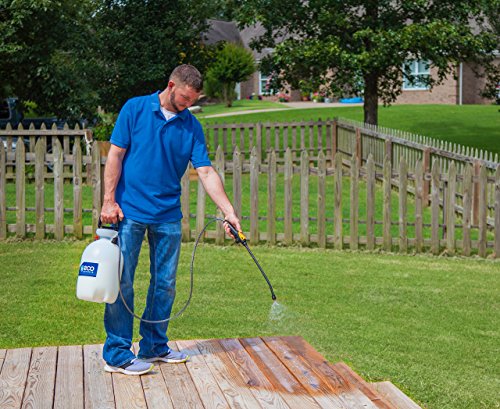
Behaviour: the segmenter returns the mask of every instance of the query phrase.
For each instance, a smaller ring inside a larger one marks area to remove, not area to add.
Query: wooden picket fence
[[[423,161],[417,160],[414,171],[410,172],[406,159],[402,156],[396,170],[386,154],[381,169],[377,168],[373,155],[369,155],[363,164],[354,153],[346,165],[345,154],[339,153],[330,158],[321,149],[311,157],[308,149],[301,150],[295,160],[293,150],[287,147],[281,163],[275,150],[270,149],[266,161],[261,161],[256,145],[252,148],[248,158],[236,147],[232,155],[227,155],[220,145],[212,163],[224,181],[232,179],[232,187],[226,182],[226,190],[231,191],[236,212],[242,216],[242,221],[249,222],[248,237],[253,244],[258,242],[311,245],[356,249],[363,247],[370,250],[380,246],[384,250],[440,253],[444,250],[451,254],[500,255],[500,166],[496,167],[494,175],[488,177],[488,167],[481,163],[477,177],[471,164],[466,165],[460,175],[453,161],[446,173],[440,172],[438,160],[434,160],[429,173],[424,170]],[[52,154],[45,153],[43,140],[36,141],[34,157],[27,154],[22,138],[17,140],[15,156],[15,181],[16,203],[7,205],[6,151],[0,143],[0,239],[5,239],[10,232],[21,238],[33,233],[39,240],[51,234],[58,241],[68,234],[80,238],[95,231],[101,207],[103,166],[106,160],[101,155],[98,143],[94,143],[90,155],[83,155],[80,143],[75,143],[70,154],[65,154],[59,140],[55,140]],[[182,179],[183,240],[191,240],[200,232],[210,216],[206,211],[206,194],[201,184],[191,178],[189,168]],[[34,163],[35,208],[26,208],[27,178],[24,171],[27,163]],[[92,188],[92,207],[85,210],[82,206],[83,166],[90,170],[89,184]],[[45,207],[45,187],[49,182],[54,184],[54,208]],[[207,231],[205,237],[221,243],[225,240],[222,226],[217,225],[216,229]],[[343,181],[349,184],[349,218],[343,216]],[[494,217],[489,221],[487,193],[492,186],[495,192]],[[475,183],[478,191],[478,223],[473,221],[473,200]],[[190,213],[190,191],[196,182],[196,213]],[[72,190],[72,207],[64,207],[64,190]],[[458,182],[463,200],[462,213],[457,210],[456,198]],[[72,175],[72,184],[65,183],[64,166],[70,166]],[[429,203],[424,200],[424,185],[430,180]],[[91,223],[83,224],[82,214],[92,212]],[[26,223],[26,212],[35,213],[34,223]],[[7,212],[15,213],[15,223],[7,223]],[[72,213],[72,223],[64,224],[64,214]],[[53,176],[47,181],[47,162],[51,165]],[[279,190],[284,192],[283,204],[276,202]],[[48,224],[45,220],[48,213],[53,213],[54,223]],[[243,203],[250,203],[248,214],[243,214]],[[263,184],[267,192],[264,198],[258,191]],[[382,216],[377,219],[376,208],[382,208]],[[397,210],[390,202],[397,195]],[[365,217],[361,219],[360,207],[365,207]],[[414,211],[412,215],[408,212],[410,200]],[[413,192],[407,188],[411,182],[415,187]],[[327,216],[328,211],[333,209],[333,218]],[[362,226],[365,234],[359,234]],[[362,197],[360,191],[367,192]]]
[[[54,124],[49,130],[43,123],[40,129],[35,129],[33,124],[26,130],[21,123],[16,129],[12,128],[8,123],[6,129],[0,130],[0,137],[4,145],[6,157],[6,172],[5,176],[7,180],[15,180],[16,148],[19,137],[23,140],[26,154],[26,164],[34,164],[35,146],[40,139],[44,145],[44,150],[46,160],[46,165],[50,165],[53,160],[52,151],[56,138],[60,142],[63,152],[67,159],[67,162],[71,160],[70,156],[72,147],[74,143],[80,144],[84,149],[86,154],[89,155],[93,138],[91,129],[81,129],[77,123],[72,130],[67,123],[61,130]],[[66,179],[72,178],[72,176],[69,165],[65,164],[63,168],[64,175]],[[54,173],[46,172],[45,178],[50,179]],[[34,177],[34,173],[27,171],[28,178]]]

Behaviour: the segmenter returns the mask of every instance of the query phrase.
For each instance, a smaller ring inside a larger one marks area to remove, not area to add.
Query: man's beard
[[[172,91],[171,95],[170,93],[170,101],[172,108],[173,106],[174,112],[179,113],[180,111],[180,110],[176,104],[175,101],[175,91]]]

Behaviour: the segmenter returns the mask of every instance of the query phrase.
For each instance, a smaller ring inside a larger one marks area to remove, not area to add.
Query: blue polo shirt
[[[115,196],[126,217],[139,222],[150,223],[172,222],[182,219],[180,203],[181,186],[180,182],[190,160],[194,168],[211,165],[207,151],[202,126],[187,108],[167,121],[160,108],[159,92],[151,95],[133,98],[126,102],[119,115],[111,137],[111,143],[127,150],[123,160],[121,177],[118,183]]]

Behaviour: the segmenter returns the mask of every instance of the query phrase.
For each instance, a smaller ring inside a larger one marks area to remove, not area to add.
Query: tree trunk
[[[364,78],[365,83],[364,94],[364,122],[369,124],[378,125],[378,75],[375,73],[368,73]]]
[[[233,101],[232,99],[231,84],[224,84],[223,87],[223,98],[225,103],[227,107],[232,107],[232,103]]]

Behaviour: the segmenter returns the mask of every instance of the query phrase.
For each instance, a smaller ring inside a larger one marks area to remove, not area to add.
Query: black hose
[[[194,263],[196,250],[200,240],[209,225],[217,221],[227,223],[234,237],[236,242],[241,244],[245,247],[259,269],[267,283],[271,292],[272,299],[277,300],[272,286],[268,278],[247,244],[245,236],[240,232],[238,232],[232,224],[226,220],[219,218],[212,218],[205,225],[199,234],[195,242],[191,258],[190,271],[190,290],[188,298],[184,306],[174,315],[162,320],[148,320],[136,315],[134,311],[129,307],[125,300],[121,289],[121,285],[119,285],[119,292],[122,302],[129,313],[135,318],[140,320],[140,321],[152,324],[157,324],[169,321],[178,317],[186,310],[190,303],[192,297],[194,284]],[[120,274],[121,270],[121,249],[118,241],[116,244],[118,245],[120,254],[118,266],[118,282],[121,283],[121,278]]]

